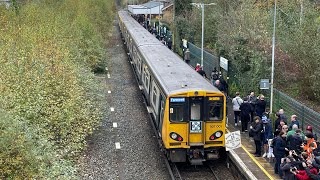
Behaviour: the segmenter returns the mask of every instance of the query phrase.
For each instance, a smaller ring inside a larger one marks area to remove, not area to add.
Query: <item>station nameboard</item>
[[[226,70],[227,72],[228,70],[228,60],[222,57],[220,57],[220,67]]]

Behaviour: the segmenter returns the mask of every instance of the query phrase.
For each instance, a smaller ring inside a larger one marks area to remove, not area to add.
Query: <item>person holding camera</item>
[[[290,154],[288,157],[284,158],[281,159],[281,163],[280,167],[283,172],[284,176],[283,177],[284,180],[297,180],[297,177],[291,172],[295,169],[296,169],[295,165],[295,161],[294,158],[290,157]]]
[[[304,170],[297,170],[297,168],[294,168],[290,170],[299,180],[313,180],[312,175],[317,175],[317,169],[312,166],[312,164],[311,160],[309,160],[305,163],[306,162],[302,162],[303,169],[304,168],[306,169]],[[310,175],[310,177],[308,174],[306,170],[308,168]]]

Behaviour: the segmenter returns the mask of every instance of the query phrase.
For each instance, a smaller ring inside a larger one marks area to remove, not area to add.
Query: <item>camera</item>
[[[290,167],[290,171],[297,171],[297,168],[295,167]]]

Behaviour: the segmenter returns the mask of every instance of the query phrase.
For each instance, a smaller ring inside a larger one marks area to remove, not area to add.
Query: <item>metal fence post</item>
[[[304,129],[305,117],[305,109],[303,105],[301,107],[301,117],[302,115],[301,123],[301,127],[299,127],[303,130]]]

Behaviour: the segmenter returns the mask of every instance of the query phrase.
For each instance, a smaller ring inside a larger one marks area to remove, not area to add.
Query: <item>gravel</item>
[[[117,24],[114,28],[112,39],[112,47],[107,48],[110,55],[110,60],[108,67],[110,75],[110,80],[106,75],[104,79],[106,86],[105,92],[111,91],[111,94],[107,94],[106,105],[106,110],[109,111],[107,116],[103,121],[100,126],[88,140],[88,148],[78,162],[80,179],[158,179],[165,180],[170,178],[163,159],[162,153],[159,149],[156,138],[155,138],[143,100],[142,95],[137,85],[121,39]],[[120,143],[121,149],[116,149],[116,142]],[[112,127],[114,122],[119,126],[116,128]],[[114,111],[111,113],[111,107],[114,107]]]

